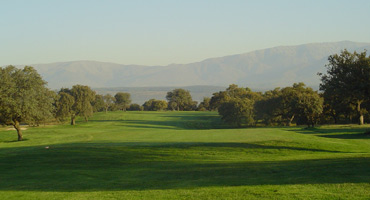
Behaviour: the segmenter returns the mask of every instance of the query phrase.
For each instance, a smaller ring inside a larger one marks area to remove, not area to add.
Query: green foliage
[[[57,108],[56,117],[61,120],[65,119],[67,116],[71,116],[71,125],[75,125],[75,120],[76,116],[80,116],[84,117],[85,121],[88,121],[88,117],[91,117],[93,113],[93,107],[92,105],[96,97],[96,93],[88,86],[79,85],[75,85],[70,89],[66,88],[62,88],[59,92],[59,99],[56,104]]]
[[[72,108],[75,102],[75,101],[74,97],[70,94],[70,91],[66,91],[68,90],[62,88],[60,92],[58,94],[58,99],[56,103],[56,117],[59,121],[63,121],[70,117],[74,114],[74,112]]]
[[[338,104],[340,108],[344,104],[351,104],[355,106],[355,109],[359,118],[359,124],[364,124],[364,114],[367,110],[362,107],[362,104],[370,100],[370,56],[368,56],[366,51],[359,53],[355,52],[351,53],[345,50],[338,54],[331,55],[328,59],[329,63],[327,66],[327,74],[320,74],[322,83],[320,85],[320,90],[324,91],[325,95],[324,95],[332,105],[331,109],[337,109],[333,112],[341,112],[341,109],[338,109]]]
[[[310,88],[306,88],[305,91],[302,92],[298,94],[297,113],[298,118],[301,122],[313,127],[316,123],[323,111],[323,99],[318,93],[314,91]]]
[[[321,115],[323,111],[323,99],[317,92],[312,90],[312,88],[304,86],[304,83],[294,83],[292,87],[286,87],[282,89],[278,88],[268,91],[263,94],[261,99],[256,102],[255,106],[256,112],[256,116],[258,120],[262,120],[266,125],[279,124],[284,124],[290,126],[294,119],[299,124],[306,124],[309,126],[314,126],[317,122]]]
[[[212,110],[210,104],[211,98],[207,97],[204,97],[202,102],[201,102],[197,108],[198,111],[208,111],[206,110],[210,111]]]
[[[113,110],[113,107],[115,103],[115,99],[112,95],[108,94],[107,94],[103,96],[104,106],[105,112],[107,112],[109,110]]]
[[[129,93],[119,92],[114,96],[115,100],[115,103],[120,110],[126,111],[127,107],[130,105],[131,101],[131,95]]]
[[[168,107],[168,103],[166,101],[162,100],[151,99],[147,101],[143,104],[143,109],[146,111],[160,111],[164,110]]]
[[[266,125],[282,124],[282,116],[280,113],[279,108],[282,104],[281,103],[282,97],[281,99],[282,93],[279,87],[274,89],[275,90],[267,91],[262,95],[260,100],[255,103],[255,107],[256,117],[258,120],[262,120],[262,122]]]
[[[95,100],[92,103],[94,113],[95,112],[100,112],[105,110],[105,104],[104,100],[103,95],[96,94],[95,96]]]
[[[248,88],[240,88],[236,85],[232,84],[224,91],[220,91],[219,93],[215,93],[211,100],[210,99],[211,108],[218,109],[219,114],[221,115],[223,120],[227,123],[235,125],[241,128],[242,124],[251,125],[255,124],[254,116],[255,112],[254,106],[255,102],[262,98],[260,93],[253,92]]]
[[[189,110],[193,110],[194,108],[194,103],[191,96],[189,91],[182,89],[175,89],[167,93],[166,98],[168,101],[168,105],[169,109],[174,110],[180,111]]]
[[[72,109],[74,111],[74,115],[85,117],[84,118],[86,122],[91,115],[92,117],[93,111],[92,102],[94,101],[95,97],[95,92],[88,86],[78,85],[74,85],[71,90],[71,93],[75,100]]]
[[[230,100],[230,96],[228,95],[226,91],[221,91],[217,93],[213,93],[213,95],[210,101],[210,106],[211,110],[217,110],[221,105],[221,104]]]
[[[18,140],[22,140],[23,138],[20,127],[20,122],[26,122],[37,125],[43,121],[51,118],[53,110],[52,104],[54,100],[54,93],[46,88],[46,83],[37,72],[35,69],[29,66],[25,66],[24,69],[18,69],[13,66],[9,66],[4,68],[0,68],[0,123],[11,125],[17,130],[18,136]]]
[[[143,109],[143,107],[138,104],[131,104],[127,110],[132,111],[142,111]]]
[[[218,110],[219,114],[222,116],[222,120],[223,120],[227,123],[235,125],[241,128],[242,124],[252,125],[254,123],[253,114],[253,107],[254,101],[246,98],[232,98],[232,99],[226,102],[222,103]]]

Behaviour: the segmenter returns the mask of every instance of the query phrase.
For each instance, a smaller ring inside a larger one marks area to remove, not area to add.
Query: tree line
[[[289,126],[293,123],[313,126],[318,123],[324,124],[333,123],[357,123],[360,125],[370,121],[370,116],[368,111],[370,110],[370,56],[367,56],[367,50],[359,53],[344,50],[339,54],[333,54],[328,57],[327,73],[318,73],[321,80],[320,89],[320,93],[304,85],[304,83],[295,83],[292,87],[279,88],[261,93],[252,91],[248,88],[239,88],[235,85],[231,85],[224,91],[213,94],[210,103],[211,109],[217,109],[223,120],[228,123],[238,126],[247,125],[251,126],[260,123],[268,125],[284,125]]]
[[[0,124],[7,125],[11,125],[16,129],[19,141],[23,139],[21,127],[21,123],[37,126],[46,121],[53,119],[60,121],[70,120],[70,125],[76,125],[76,116],[83,117],[86,122],[92,116],[94,112],[122,110],[122,111],[131,110],[143,110],[154,111],[171,109],[172,110],[191,110],[197,108],[197,102],[193,101],[189,91],[178,89],[172,91],[167,94],[168,101],[151,99],[144,103],[142,106],[137,104],[131,104],[131,98],[129,93],[119,92],[113,96],[109,94],[104,95],[96,94],[89,86],[81,85],[75,85],[70,88],[62,88],[58,91],[52,91],[46,87],[47,84],[32,66],[25,66],[22,70],[10,65],[0,69]]]
[[[320,93],[302,83],[295,83],[290,87],[278,88],[264,92],[255,92],[248,88],[241,88],[234,84],[230,85],[226,90],[214,93],[212,97],[205,97],[201,103],[193,101],[189,91],[179,88],[168,92],[166,96],[167,101],[163,100],[150,99],[142,105],[136,104],[131,104],[131,98],[129,93],[119,92],[113,96],[109,94],[103,95],[97,94],[90,87],[82,85],[75,85],[71,88],[63,88],[58,91],[52,91],[46,87],[46,83],[33,67],[25,66],[22,70],[10,65],[0,69],[0,123],[14,126],[18,134],[18,140],[23,140],[20,123],[24,122],[30,125],[38,125],[46,120],[54,118],[60,121],[70,120],[71,125],[75,125],[77,116],[83,117],[86,121],[95,112],[105,112],[117,110],[128,111],[160,111],[164,110],[183,111],[213,111],[218,111],[225,123],[237,126],[254,126],[258,124],[271,125],[282,125],[289,126],[293,123],[313,126],[318,123],[352,123],[356,120],[360,124],[370,121],[368,110],[370,109],[370,58],[365,51],[360,53],[344,50],[340,53],[328,56],[327,73],[323,74],[319,73],[321,80]]]

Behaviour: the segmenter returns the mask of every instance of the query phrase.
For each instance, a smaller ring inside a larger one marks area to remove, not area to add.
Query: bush
[[[143,109],[143,107],[138,104],[131,104],[127,110],[130,111],[142,111]]]

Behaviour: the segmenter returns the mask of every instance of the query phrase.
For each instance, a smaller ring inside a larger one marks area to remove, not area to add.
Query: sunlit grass
[[[258,128],[230,129],[223,125],[215,112],[112,112],[107,114],[98,112],[88,123],[81,121],[75,126],[65,124],[30,128],[24,131],[25,141],[17,142],[16,132],[0,128],[0,199],[278,199],[367,199],[370,195],[370,137],[362,134],[369,126],[344,125],[326,126],[307,130],[302,127],[284,128]]]

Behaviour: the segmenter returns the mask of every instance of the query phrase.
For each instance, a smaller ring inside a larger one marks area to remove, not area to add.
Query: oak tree
[[[179,111],[181,110],[185,110],[192,109],[194,104],[190,93],[188,90],[180,89],[174,89],[174,90],[167,92],[166,98],[168,101],[168,105],[170,109]]]
[[[120,110],[126,111],[126,110],[131,102],[131,95],[129,93],[119,92],[114,96],[115,100],[115,103]]]
[[[359,53],[356,52],[352,53],[346,50],[345,50],[338,54],[330,55],[328,58],[329,64],[326,65],[327,70],[326,74],[319,73],[322,82],[320,85],[320,90],[330,94],[337,95],[341,99],[350,104],[356,105],[356,109],[358,116],[358,122],[360,125],[364,124],[364,113],[367,111],[361,105],[369,100],[370,96],[370,56],[368,56],[366,51]]]
[[[51,117],[53,108],[52,106],[53,100],[53,94],[50,90],[46,88],[46,83],[33,67],[26,66],[22,69],[18,69],[12,65],[4,68],[0,68],[0,122],[4,124],[11,125],[16,129],[18,136],[18,141],[23,140],[23,137],[20,125],[21,122],[37,122]]]

